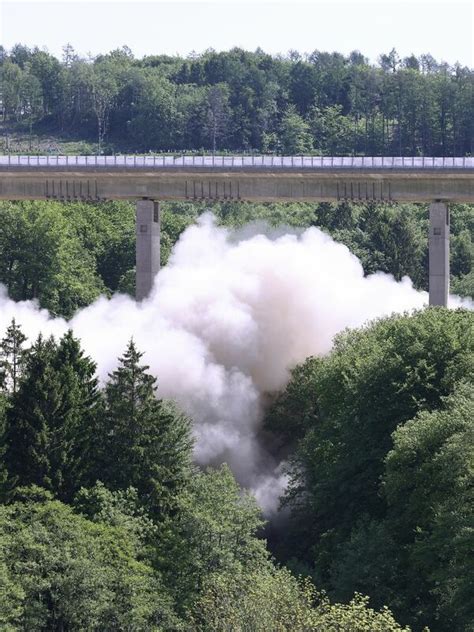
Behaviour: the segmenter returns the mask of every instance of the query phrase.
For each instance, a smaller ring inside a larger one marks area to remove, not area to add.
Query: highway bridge
[[[164,200],[304,201],[309,202],[337,201],[422,202],[430,204],[429,252],[430,256],[430,305],[446,305],[449,289],[449,202],[474,203],[474,157],[439,158],[431,157],[210,156],[11,156],[0,156],[0,200],[54,199],[64,201],[81,200],[137,199],[137,301],[148,295],[159,267],[160,216],[159,201]]]

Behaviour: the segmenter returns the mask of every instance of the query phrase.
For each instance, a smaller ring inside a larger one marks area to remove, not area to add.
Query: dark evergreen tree
[[[16,393],[19,380],[22,374],[25,358],[25,350],[22,348],[26,338],[21,329],[16,323],[14,318],[7,329],[5,337],[0,342],[0,387],[8,391]]]
[[[134,342],[130,341],[117,369],[111,375],[105,390],[106,409],[102,431],[98,437],[99,444],[103,449],[101,463],[96,476],[113,489],[124,489],[130,486],[136,487],[141,498],[158,513],[165,513],[173,508],[175,495],[184,485],[191,469],[192,440],[189,420],[169,402],[156,398],[156,378],[147,373],[149,366],[139,364],[143,354],[137,350]]]
[[[98,386],[98,380],[96,376],[96,365],[82,350],[79,342],[70,329],[60,341],[52,364],[57,374],[62,403],[60,416],[52,420],[59,437],[63,437],[63,461],[61,465],[65,478],[62,483],[63,495],[66,500],[71,500],[76,491],[83,485],[91,482],[91,473],[95,468],[97,422],[103,411],[103,398]]]
[[[5,394],[0,392],[0,502],[4,500],[8,495],[9,480],[7,467],[5,462],[6,446],[6,420],[7,398]]]
[[[58,407],[58,396],[55,372],[52,368],[52,358],[56,349],[56,344],[52,338],[45,340],[40,336],[30,350],[25,365],[25,371],[17,392],[11,397],[11,404],[7,413],[7,440],[6,461],[10,476],[19,485],[35,484],[51,489],[53,472],[52,472],[47,454],[49,450],[50,441],[49,420],[56,412]]]
[[[91,468],[89,460],[91,455],[88,450],[94,430],[94,419],[98,411],[100,400],[95,373],[95,364],[84,355],[77,340],[68,332],[58,344],[51,338],[45,341],[40,337],[30,351],[27,358],[24,375],[20,381],[18,389],[11,399],[11,404],[7,412],[7,444],[6,459],[10,476],[20,485],[36,484],[52,491],[61,499],[70,500],[74,494],[87,479],[87,475]]]

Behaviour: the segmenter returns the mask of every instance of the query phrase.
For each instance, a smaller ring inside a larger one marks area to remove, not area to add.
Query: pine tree
[[[91,483],[90,474],[95,467],[96,449],[95,450],[97,420],[103,412],[102,399],[96,375],[96,365],[89,357],[85,356],[79,342],[69,330],[60,341],[52,364],[58,376],[62,404],[60,414],[51,420],[58,442],[58,455],[61,455],[57,467],[62,473],[62,481],[58,480],[57,489],[62,491],[62,498],[67,501],[71,501],[75,493],[82,485]]]
[[[17,392],[12,395],[11,404],[7,412],[7,446],[6,457],[9,473],[18,485],[38,485],[50,490],[63,500],[70,501],[74,494],[87,479],[87,473],[90,468],[88,447],[94,430],[95,418],[100,402],[94,363],[84,355],[77,340],[69,332],[57,343],[51,338],[44,341],[40,336],[27,357],[24,374],[19,383]]]
[[[17,392],[18,382],[22,374],[25,358],[25,352],[23,348],[23,343],[27,340],[21,329],[16,323],[14,318],[7,329],[5,337],[0,342],[0,387],[14,393]]]
[[[51,478],[52,474],[48,456],[50,441],[49,419],[57,412],[59,399],[55,373],[50,364],[57,345],[52,338],[45,340],[40,336],[31,349],[25,362],[24,373],[17,390],[13,395],[7,413],[7,441],[6,460],[9,473],[17,485],[35,484],[50,489],[52,484]]]
[[[3,502],[8,494],[8,483],[9,479],[8,472],[5,462],[6,446],[6,421],[7,399],[6,395],[0,392],[0,502]]]
[[[105,421],[100,442],[103,447],[103,468],[101,473],[102,481],[113,489],[124,489],[132,485],[137,489],[141,498],[157,513],[163,514],[172,510],[175,496],[185,483],[191,468],[192,440],[189,420],[170,403],[156,398],[156,378],[146,372],[150,367],[139,364],[143,354],[136,349],[134,342],[130,341],[124,356],[119,359],[119,367],[111,375],[105,391],[106,407]]]

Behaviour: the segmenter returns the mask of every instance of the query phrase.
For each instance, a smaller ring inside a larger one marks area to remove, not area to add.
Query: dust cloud
[[[422,307],[428,303],[427,293],[416,291],[408,277],[397,283],[390,275],[378,273],[365,277],[359,260],[347,249],[316,228],[295,234],[283,234],[254,226],[241,233],[217,227],[211,214],[204,214],[197,225],[188,228],[174,248],[168,264],[158,275],[151,296],[140,304],[123,295],[100,299],[74,316],[70,322],[51,316],[32,302],[12,302],[3,289],[0,293],[0,336],[14,317],[32,341],[38,334],[59,336],[70,327],[81,340],[85,351],[96,361],[101,380],[105,380],[132,336],[158,382],[158,396],[174,399],[193,420],[196,440],[195,457],[199,464],[228,463],[241,484],[252,489],[267,516],[275,510],[286,481],[281,465],[275,462],[259,439],[265,396],[283,388],[287,382],[290,369],[310,355],[327,353],[331,347],[333,335],[347,327],[356,327],[375,317]],[[451,305],[469,304],[453,297]]]

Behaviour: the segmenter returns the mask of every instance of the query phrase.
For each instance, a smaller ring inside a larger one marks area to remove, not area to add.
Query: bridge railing
[[[351,157],[287,156],[270,156],[266,155],[256,156],[168,156],[138,156],[134,155],[94,156],[40,156],[2,155],[0,159],[0,167],[63,168],[75,168],[74,167],[143,169],[176,168],[211,168],[240,169],[244,168],[263,169],[368,169],[474,169],[474,157]]]

